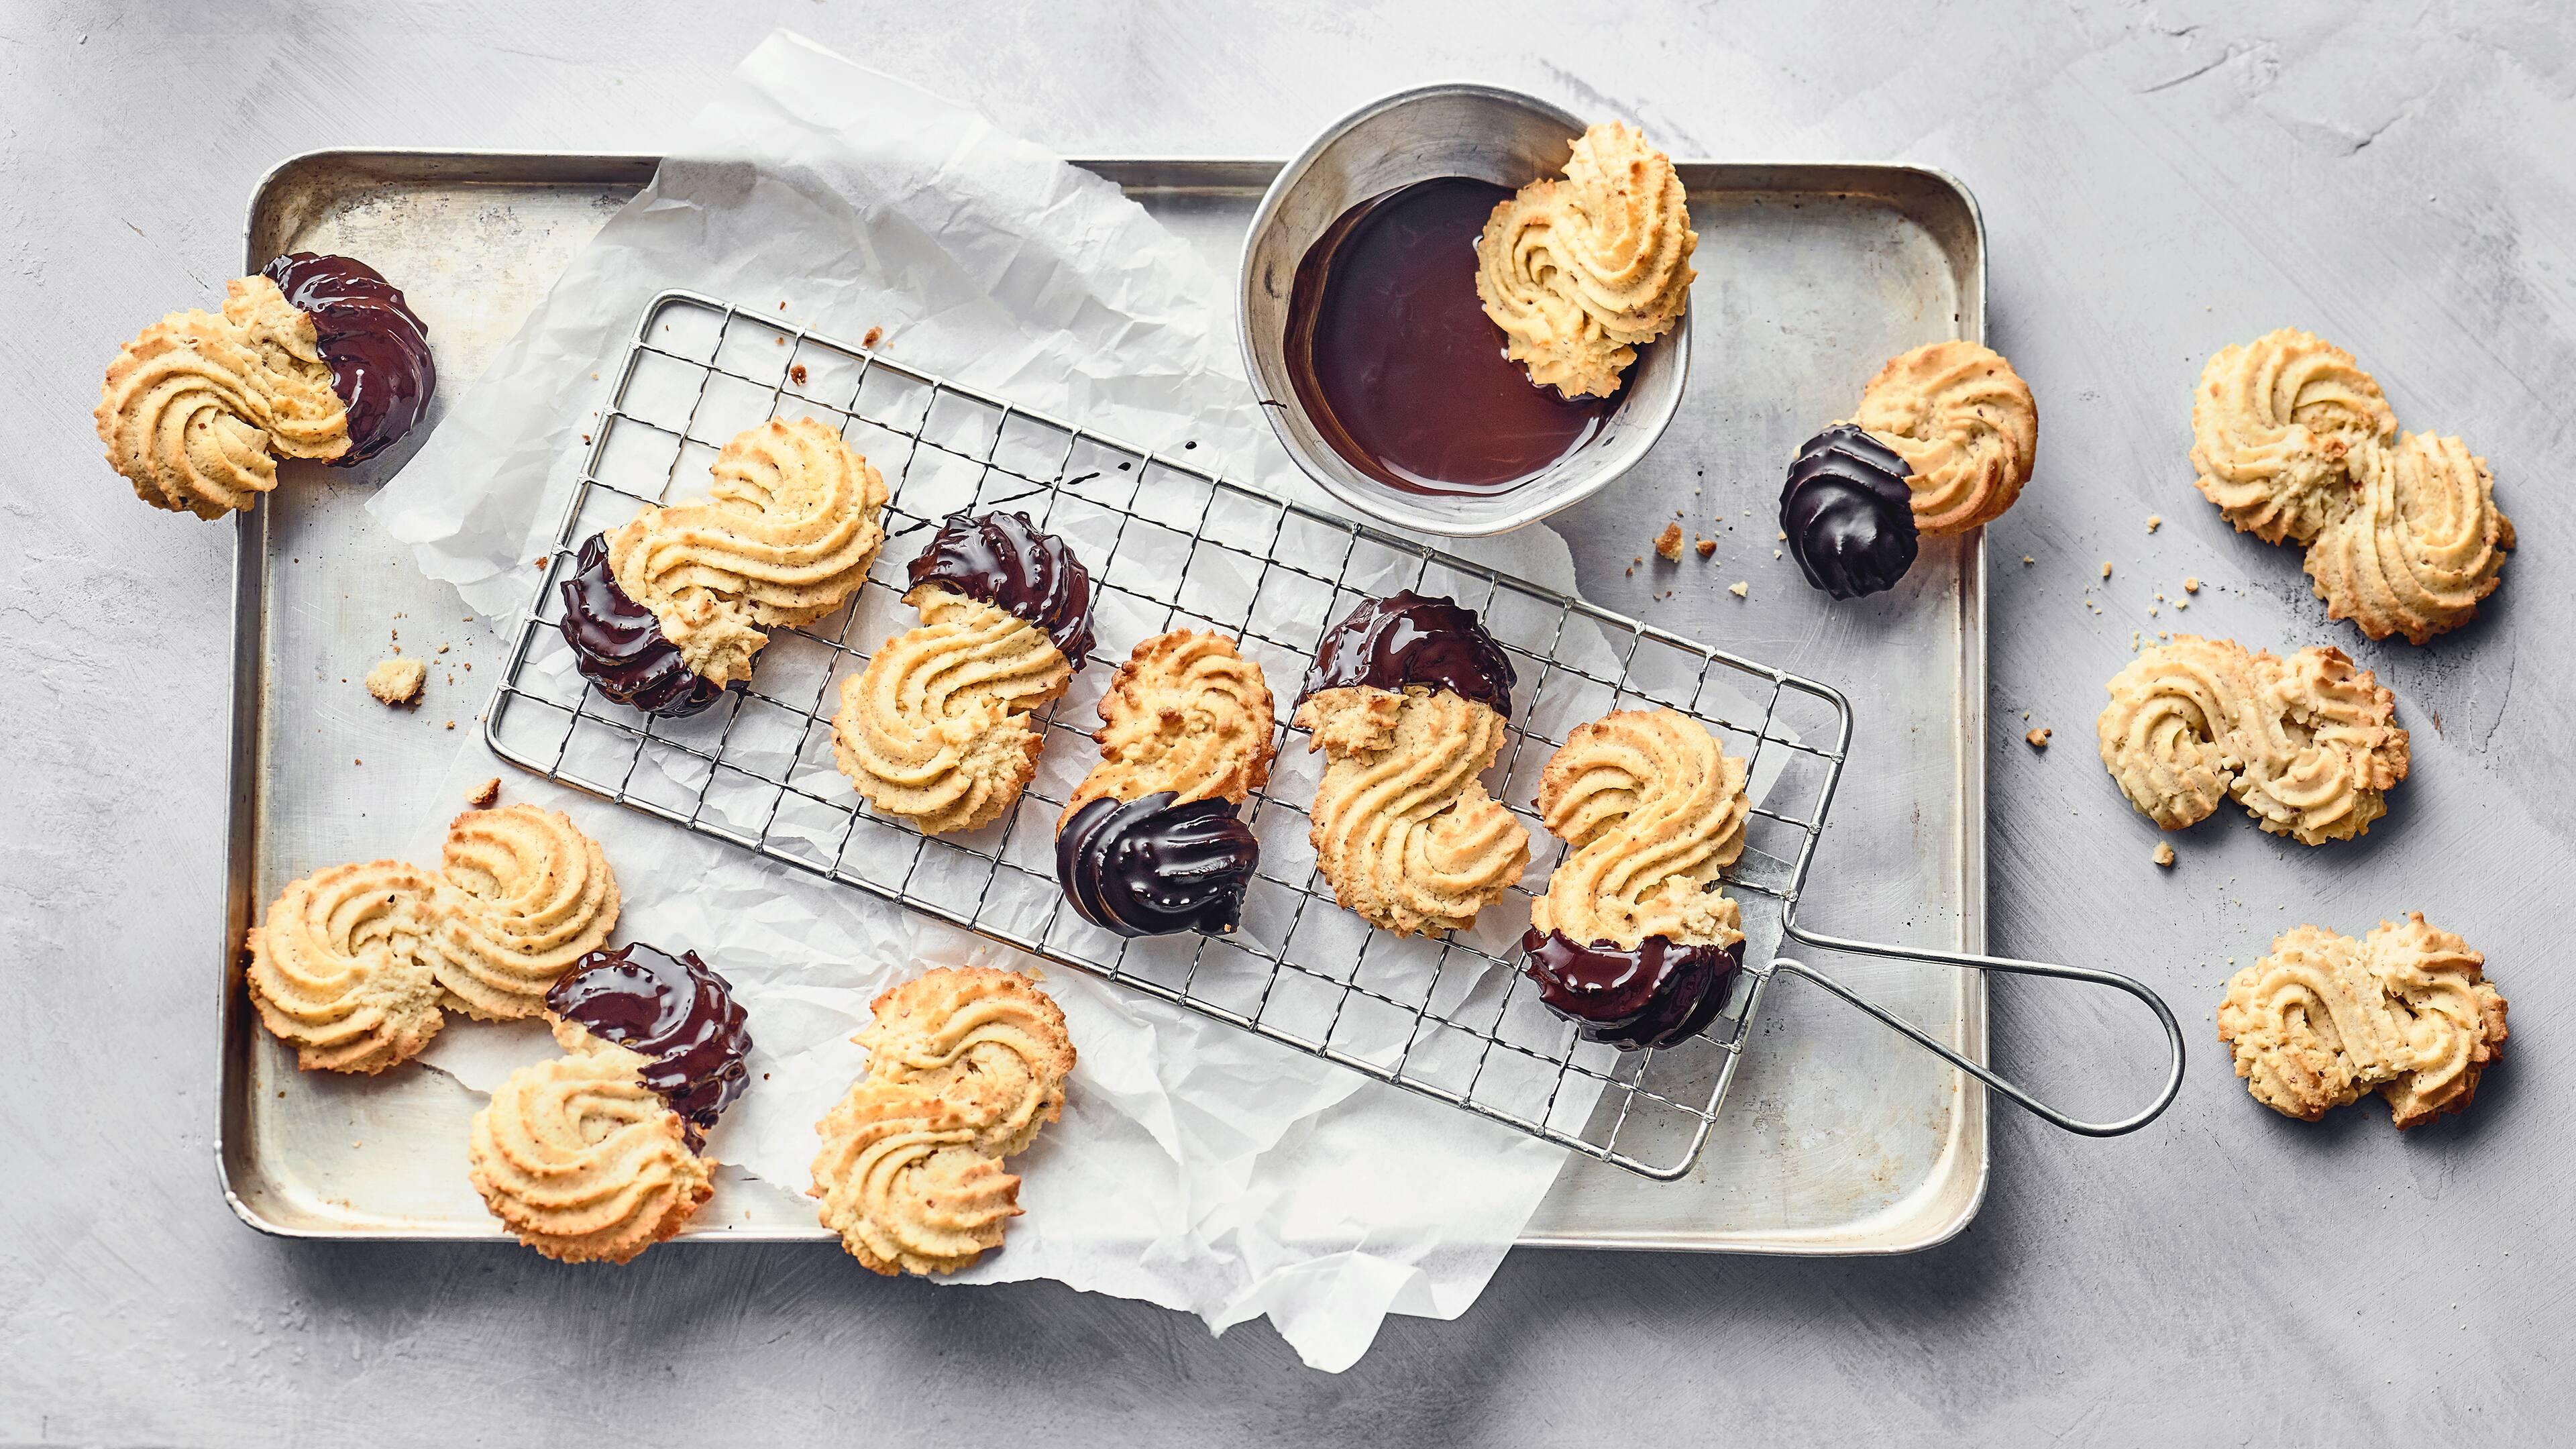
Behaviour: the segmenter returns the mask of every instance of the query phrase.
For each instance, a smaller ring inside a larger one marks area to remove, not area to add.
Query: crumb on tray
[[[2152,857],[2154,863],[2160,867],[2171,867],[2176,861],[2176,854],[2168,842],[2159,842]]]
[[[2196,594],[2201,586],[2200,581],[2194,576],[2186,576],[2181,585],[2187,594]]]
[[[1727,591],[1740,599],[1749,597],[1749,586],[1747,582],[1739,581],[1729,586]]]
[[[1683,546],[1683,534],[1679,523],[1667,523],[1654,542],[1655,552],[1666,561],[1679,561]]]
[[[2162,522],[2160,515],[2150,514],[2146,521],[2147,531],[2152,534],[2159,528]]]
[[[427,670],[423,661],[396,657],[382,660],[365,675],[364,684],[370,694],[388,706],[416,704],[420,698]]]
[[[1696,552],[1703,561],[1713,556],[1717,546],[1714,540],[1703,538],[1695,543]]]
[[[2025,737],[2026,743],[2035,748],[2044,749],[2048,746],[2053,730],[2049,727],[2042,726],[2034,728],[2026,732]]]

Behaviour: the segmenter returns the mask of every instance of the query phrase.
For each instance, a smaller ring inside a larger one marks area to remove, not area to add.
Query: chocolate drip
[[[346,407],[351,447],[334,464],[345,467],[374,457],[410,431],[424,418],[436,390],[436,371],[424,323],[408,306],[402,292],[366,264],[345,256],[299,252],[276,257],[262,270],[293,306],[313,318],[321,351],[332,367],[334,388]]]
[[[722,689],[691,671],[650,610],[636,603],[617,584],[609,563],[605,535],[595,534],[581,546],[576,573],[559,584],[566,608],[559,628],[574,652],[578,670],[612,700],[662,718],[684,718],[701,712],[723,694]]]
[[[557,1016],[651,1059],[641,1078],[683,1119],[691,1150],[702,1149],[706,1133],[747,1084],[746,1054],[752,1046],[743,1008],[731,998],[728,984],[691,950],[675,957],[653,946],[637,943],[588,953],[547,992],[547,1007]]]
[[[1176,804],[1176,792],[1162,791],[1126,803],[1105,796],[1088,802],[1068,821],[1057,838],[1057,871],[1069,901],[1086,920],[1124,936],[1171,934],[1189,929],[1222,936],[1236,930],[1244,896],[1258,862],[1259,845],[1230,802],[1217,797]]]
[[[1900,455],[1854,424],[1838,424],[1809,440],[1791,465],[1781,498],[1780,523],[1788,548],[1810,583],[1841,600],[1891,589],[1917,557],[1919,542],[1907,482],[1911,470]]]
[[[1409,684],[1448,689],[1466,699],[1482,702],[1508,718],[1515,673],[1506,653],[1481,624],[1477,614],[1447,598],[1427,598],[1409,591],[1363,602],[1322,637],[1297,702],[1327,689],[1364,685],[1395,691]]]
[[[1577,1024],[1580,1037],[1630,1050],[1669,1047],[1703,1030],[1725,1004],[1727,984],[1741,965],[1741,942],[1724,948],[1705,944],[1679,944],[1661,936],[1648,936],[1632,951],[1605,939],[1583,947],[1557,931],[1541,932],[1533,926],[1522,938],[1526,974],[1539,985],[1543,1004]]]
[[[910,584],[936,583],[955,592],[984,601],[1043,628],[1074,668],[1082,668],[1093,645],[1089,574],[1064,540],[1036,529],[1025,513],[995,513],[972,518],[962,513],[949,516],[909,568]]]

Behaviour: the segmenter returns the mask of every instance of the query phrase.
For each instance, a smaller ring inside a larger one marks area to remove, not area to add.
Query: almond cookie
[[[647,509],[605,538],[604,559],[615,591],[646,611],[689,672],[716,689],[749,680],[769,629],[805,625],[830,613],[862,585],[884,535],[878,518],[888,493],[881,476],[831,428],[810,418],[772,419],[735,436],[717,456],[707,501]],[[636,687],[625,664],[632,648],[602,648],[596,635],[616,630],[581,610],[597,587],[578,589],[567,580],[564,632],[584,673],[614,698],[627,699]]]
[[[1309,749],[1325,751],[1328,763],[1309,809],[1317,865],[1341,904],[1381,928],[1403,936],[1464,928],[1518,880],[1529,859],[1528,832],[1487,791],[1481,778],[1506,742],[1513,672],[1507,657],[1470,609],[1408,591],[1364,602],[1322,638],[1292,723],[1309,732]]]
[[[459,814],[449,828],[443,872],[432,874],[393,860],[329,868],[288,884],[248,935],[247,988],[265,1026],[297,1052],[300,1067],[373,1074],[415,1055],[440,1028],[442,1005],[487,1019],[531,1016],[543,1010],[545,992],[569,965],[604,942],[618,915],[619,891],[600,849],[559,812],[521,805]]]
[[[1057,870],[1068,900],[1085,920],[1124,935],[1162,934],[1193,929],[1220,935],[1234,931],[1258,857],[1258,844],[1237,811],[1249,794],[1267,783],[1273,751],[1273,701],[1262,672],[1224,635],[1183,629],[1145,640],[1121,667],[1098,707],[1104,725],[1094,734],[1103,758],[1075,788],[1058,822]]]
[[[1913,523],[1922,535],[1958,534],[1995,519],[2012,506],[2034,468],[2038,424],[2032,391],[2000,354],[1974,342],[1955,340],[1923,345],[1889,360],[1866,386],[1852,421],[1905,462]]]
[[[1063,694],[1091,648],[1089,574],[1062,540],[1036,530],[1025,514],[951,515],[912,565],[906,602],[920,611],[923,624],[882,644],[860,674],[846,681],[832,726],[836,761],[873,808],[933,834],[973,830],[998,818],[1017,800],[1033,773],[1043,739],[1029,715]]]
[[[1061,1117],[1064,1081],[1077,1061],[1060,1008],[1024,975],[988,967],[937,968],[883,992],[871,1005],[872,1020],[853,1040],[869,1050],[868,1079],[922,1088],[959,1109],[972,1124],[975,1149],[1000,1158],[1026,1150],[1042,1126]]]
[[[712,1167],[691,1148],[683,1119],[642,1078],[651,1060],[637,1052],[601,1039],[573,1023],[559,1022],[555,1033],[567,1056],[521,1068],[508,1076],[473,1120],[468,1152],[470,1179],[490,1210],[529,1247],[556,1260],[624,1262],[676,1233],[713,1193]]]
[[[275,486],[277,458],[334,459],[350,449],[346,408],[333,390],[331,369],[318,350],[313,319],[293,307],[268,277],[243,277],[229,281],[221,314],[192,310],[169,315],[125,344],[106,374],[93,419],[109,463],[147,504],[211,519],[244,507]]]
[[[2348,353],[2302,330],[2285,328],[2214,354],[2205,365],[2194,399],[2192,460],[2198,489],[2240,530],[2272,542],[2307,542],[2344,510],[2352,486],[2347,462],[2362,444],[2393,437],[2397,424],[2377,382]]]
[[[1642,346],[1675,328],[1687,305],[1697,234],[1690,229],[1685,189],[1668,157],[1648,145],[1636,128],[1612,121],[1593,126],[1573,141],[1564,179],[1535,181],[1495,207],[1479,237],[1476,287],[1484,312],[1505,333],[1508,356],[1526,366],[1533,385],[1556,387],[1566,398],[1612,395]]]
[[[599,846],[575,828],[567,816],[523,804],[459,814],[451,823],[443,851],[444,890],[433,901],[438,926],[432,962],[451,1006],[481,1020],[516,1019],[539,1013],[548,989],[576,962],[604,945],[620,911],[619,888]]]
[[[2205,367],[2195,399],[2193,460],[2199,488],[2242,532],[2308,546],[2304,568],[2331,618],[2351,620],[2374,640],[2400,634],[2419,645],[2468,621],[2500,583],[2502,566],[2516,541],[2512,523],[2495,504],[2489,464],[2456,438],[2400,432],[2377,383],[2347,353],[2303,331],[2284,329],[2214,355]]]
[[[2147,648],[2106,685],[2110,701],[2096,722],[2101,759],[2130,802],[2164,829],[2183,829],[2208,817],[2223,798],[2234,797],[2264,830],[2312,845],[2362,835],[2386,810],[2384,793],[2405,777],[2410,761],[2408,732],[2394,725],[2394,696],[2336,649],[2310,646],[2284,661],[2231,642],[2177,634],[2170,643]]]
[[[1725,1000],[1724,986],[1740,965],[1742,934],[1738,904],[1715,890],[1720,872],[1741,857],[1748,811],[1745,761],[1725,756],[1706,727],[1670,709],[1616,712],[1574,730],[1543,771],[1537,807],[1548,829],[1573,847],[1532,905],[1531,925],[1522,942],[1528,972],[1547,1006],[1577,1023],[1584,1038],[1633,1049],[1670,1046],[1703,1029]]]
[[[2277,937],[2271,953],[2232,977],[2217,1014],[2219,1040],[2233,1048],[2234,1065],[2256,1099],[2295,1119],[2312,1120],[2375,1089],[2388,1104],[2396,1126],[2407,1128],[2468,1107],[2483,1069],[2497,1059],[2506,1035],[2507,1002],[2483,977],[2484,958],[2457,936],[2428,926],[2419,912],[2400,922],[2383,922],[2360,941],[2307,924]]]

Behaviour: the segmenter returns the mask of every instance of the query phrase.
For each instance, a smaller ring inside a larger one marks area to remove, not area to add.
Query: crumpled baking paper
[[[1193,463],[1320,504],[1261,421],[1239,364],[1226,281],[1117,188],[961,108],[779,31],[748,56],[669,154],[652,184],[612,219],[370,511],[485,617],[514,628],[536,579],[527,562],[550,550],[622,352],[650,298],[668,287],[694,289],[847,340],[880,328],[891,356],[1129,443],[1169,453],[1194,440]],[[1266,1314],[1310,1366],[1338,1372],[1362,1356],[1389,1311],[1452,1319],[1472,1303],[1558,1173],[1562,1149],[1064,968],[1043,972],[1081,1052],[1065,1118],[1011,1165],[1026,1179],[1007,1247],[949,1283],[1048,1278],[1197,1313],[1215,1330]],[[750,1091],[710,1140],[710,1153],[791,1194],[808,1186],[815,1122],[864,1066],[850,1041],[876,992],[928,964],[1032,961],[888,904],[527,775],[473,740],[436,799],[497,773],[515,798],[566,809],[603,844],[626,892],[620,937],[700,948],[734,984],[759,1042]],[[426,1060],[479,1091],[551,1049],[539,1030],[477,1027],[442,1032]],[[1464,548],[1483,562],[1572,593],[1571,563],[1554,533],[1530,529]],[[432,858],[447,807],[423,805],[421,858]]]

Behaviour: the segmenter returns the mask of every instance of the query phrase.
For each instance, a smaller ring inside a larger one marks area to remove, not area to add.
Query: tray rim
[[[323,1228],[282,1222],[260,1211],[235,1190],[233,1155],[244,1139],[242,1074],[251,1027],[240,975],[251,914],[262,810],[259,769],[263,729],[266,510],[256,505],[235,515],[228,720],[224,935],[219,948],[218,1065],[213,1154],[218,1186],[236,1218],[264,1235],[300,1239],[399,1241],[495,1241],[509,1236],[501,1227]],[[1711,1252],[1810,1257],[1888,1256],[1935,1248],[1965,1230],[1982,1208],[1992,1181],[1991,1100],[1954,1067],[1947,1073],[1956,1094],[1952,1129],[1941,1156],[1963,1149],[1973,1154],[1973,1183],[1949,1215],[1905,1223],[1912,1231],[1889,1239],[1848,1239],[1863,1223],[1902,1210],[1905,1200],[1824,1230],[1760,1235],[1666,1231],[1650,1234],[1524,1233],[1513,1246],[1629,1251]],[[256,271],[266,258],[252,254],[273,192],[301,169],[335,160],[358,170],[371,163],[454,181],[510,185],[648,185],[663,156],[652,152],[567,152],[540,149],[331,145],[283,156],[252,188],[243,218],[245,271]],[[1959,802],[1961,946],[1972,953],[1986,950],[1987,545],[1982,529],[1961,573]],[[1784,183],[1789,174],[1849,178],[1907,176],[1946,192],[1964,209],[1974,248],[1973,264],[1961,273],[1957,332],[1968,341],[1984,341],[1988,256],[1982,210],[1972,190],[1944,169],[1903,163],[1682,159],[1682,171],[1721,169],[1746,179],[1741,189],[1834,194],[1863,188]],[[1219,195],[1264,190],[1286,159],[1133,153],[1065,156],[1066,161],[1130,192]],[[1958,982],[1962,1051],[1980,1062],[1988,1060],[1988,992],[1984,973],[1961,971]],[[810,1241],[812,1232],[723,1228],[682,1241]]]

